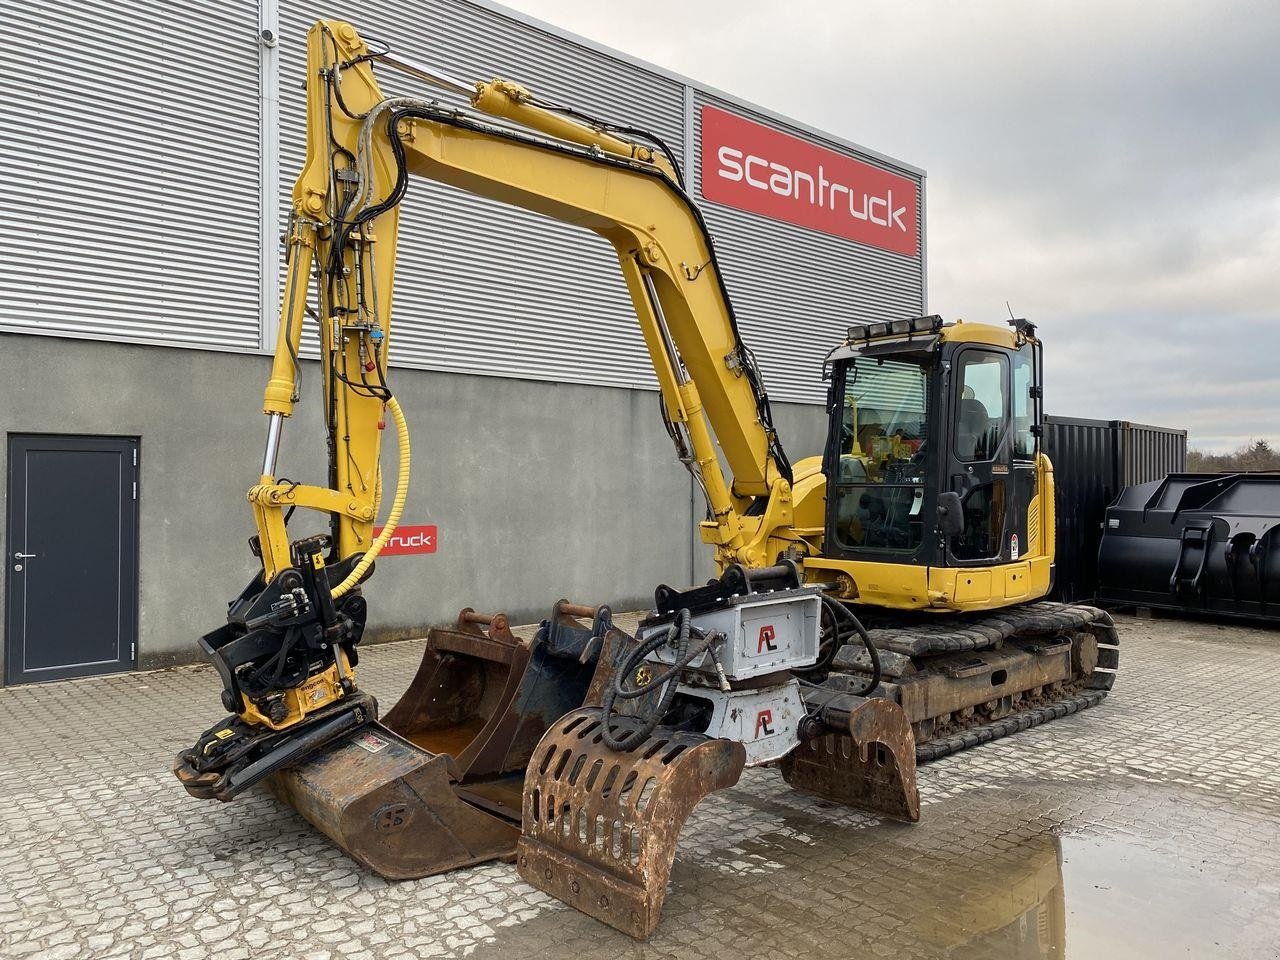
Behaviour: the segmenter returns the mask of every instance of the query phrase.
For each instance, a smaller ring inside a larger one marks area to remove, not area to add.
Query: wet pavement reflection
[[[83,960],[250,960],[404,960],[459,956],[483,960],[724,958],[728,960],[1024,960],[1030,958],[1085,960],[1280,960],[1280,632],[1122,617],[1124,664],[1115,691],[1102,706],[921,768],[922,818],[915,826],[884,822],[795,793],[772,770],[754,771],[700,805],[683,830],[661,925],[649,943],[634,942],[521,882],[511,865],[495,863],[414,882],[390,883],[360,868],[292,812],[262,793],[211,808],[176,790],[167,764],[190,739],[190,704],[205,702],[214,677],[204,669],[0,689],[0,958]],[[422,657],[421,643],[369,647],[361,657],[362,682],[384,703],[395,702]]]

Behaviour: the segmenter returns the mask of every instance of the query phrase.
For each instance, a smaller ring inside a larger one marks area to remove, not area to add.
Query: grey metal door
[[[115,437],[11,436],[9,441],[5,661],[7,684],[72,678],[133,668],[136,648],[138,563],[137,536],[137,439]]]

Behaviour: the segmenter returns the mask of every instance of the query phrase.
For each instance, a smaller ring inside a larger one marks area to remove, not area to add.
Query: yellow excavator
[[[1113,685],[1119,642],[1109,616],[1096,608],[1048,603],[1054,556],[1054,479],[1041,447],[1042,348],[1033,324],[1015,319],[1006,327],[920,317],[852,324],[827,357],[829,434],[824,456],[790,464],[774,426],[760,370],[740,334],[709,233],[673,155],[658,137],[549,103],[509,80],[465,84],[365,41],[349,23],[322,20],[308,32],[307,161],[294,189],[279,337],[263,407],[269,421],[261,479],[248,493],[258,531],[250,545],[262,568],[201,645],[220,673],[227,716],[176,759],[175,773],[192,796],[228,800],[263,780],[358,860],[388,877],[417,877],[493,858],[514,859],[525,879],[621,930],[644,937],[656,926],[681,824],[705,794],[735,784],[745,766],[777,764],[791,787],[905,820],[920,816],[915,765],[1097,704]],[[633,637],[615,626],[609,609],[558,602],[533,638],[516,637],[503,617],[463,611],[454,627],[431,630],[422,666],[404,698],[384,715],[356,682],[357,652],[367,613],[362,586],[400,518],[409,482],[409,431],[387,376],[399,203],[417,176],[583,227],[612,244],[657,378],[663,417],[683,463],[707,499],[700,530],[721,572],[705,586],[655,589],[655,606]],[[276,471],[281,432],[299,399],[300,339],[309,316],[318,323],[329,459],[328,487],[284,482]],[[471,110],[428,98],[383,96],[374,67],[468,98]],[[400,467],[381,534],[374,534],[383,489],[379,441],[389,419],[398,436]],[[297,507],[328,514],[331,533],[291,541],[286,523]]]

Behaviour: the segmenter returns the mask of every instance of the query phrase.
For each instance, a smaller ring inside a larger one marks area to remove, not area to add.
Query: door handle
[[[37,557],[37,555],[24,553],[20,552],[16,552],[14,555],[15,559],[23,560],[28,559],[33,559]]]

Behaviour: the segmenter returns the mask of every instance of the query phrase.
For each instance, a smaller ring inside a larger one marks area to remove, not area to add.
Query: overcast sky
[[[1257,2],[955,2],[911,0],[750,2],[658,0],[626,5],[593,0],[505,0],[517,9],[927,169],[929,308],[945,317],[1004,322],[1006,305],[1037,322],[1047,345],[1047,409],[1052,413],[1187,427],[1194,447],[1223,451],[1260,436],[1280,445],[1280,15],[1280,0]]]

